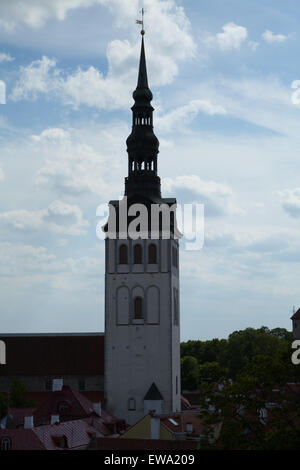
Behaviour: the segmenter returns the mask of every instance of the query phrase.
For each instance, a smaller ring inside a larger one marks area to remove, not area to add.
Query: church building
[[[148,84],[144,42],[144,31],[142,30],[141,50],[137,86],[133,94],[134,104],[132,108],[132,131],[127,139],[128,165],[128,175],[125,179],[124,199],[109,201],[110,213],[105,229],[106,233],[105,313],[104,396],[106,410],[132,424],[152,410],[159,414],[180,411],[181,386],[180,381],[180,324],[179,301],[179,245],[176,224],[176,198],[162,198],[158,164],[159,142],[153,131],[153,109],[151,102],[153,96]],[[129,210],[141,203],[147,210],[149,224],[145,234],[142,230],[138,237],[131,236],[128,229],[134,214]],[[161,213],[155,237],[150,231],[153,216],[152,211],[153,206],[160,208],[174,208],[168,220],[170,237],[164,236],[162,217]],[[127,211],[125,230],[121,226],[121,211],[126,205]],[[109,225],[114,216],[116,223],[115,236],[111,236]]]

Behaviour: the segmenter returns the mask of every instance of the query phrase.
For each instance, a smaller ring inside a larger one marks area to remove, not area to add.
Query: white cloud
[[[225,24],[222,28],[224,32],[218,33],[214,36],[207,37],[205,41],[208,46],[213,47],[218,47],[223,51],[227,51],[235,49],[240,49],[242,43],[246,40],[248,35],[247,28],[237,25],[232,22]]]
[[[138,62],[140,47],[140,38],[135,34],[133,43],[128,40],[113,40],[108,43],[107,54],[108,70],[105,74],[93,66],[84,69],[80,68],[70,73],[56,67],[56,59],[51,59],[45,56],[40,59],[20,68],[19,79],[12,93],[11,98],[16,101],[22,99],[34,99],[40,94],[58,98],[65,104],[76,108],[82,105],[97,107],[101,109],[114,109],[127,106],[131,99],[130,95],[136,84]],[[146,49],[149,79],[151,86],[164,85],[173,81],[178,72],[178,62],[195,56],[196,46],[190,32],[190,24],[182,7],[177,6],[175,0],[149,0],[145,5],[147,12],[147,24],[152,33],[146,40]],[[138,10],[131,0],[92,0],[83,6],[87,6],[98,3],[110,10],[117,22],[118,26],[132,30],[132,26]],[[31,5],[35,18],[49,18],[54,15],[57,19],[64,19],[66,12],[71,6],[62,0],[57,2],[50,7],[47,1],[42,9],[35,9],[36,5]],[[72,3],[72,8],[82,6],[83,2],[79,1]]]
[[[25,25],[32,28],[41,28],[47,20],[64,20],[69,10],[75,9],[81,7],[88,7],[96,3],[101,3],[96,0],[43,0],[43,3],[39,0],[19,0],[18,2],[9,0],[1,0],[0,7],[0,25],[8,31],[12,31],[19,25]]]
[[[11,97],[14,101],[31,98],[36,99],[39,93],[44,93],[46,94],[57,89],[59,85],[59,71],[55,68],[56,64],[56,60],[53,60],[43,55],[42,59],[34,61],[27,67],[21,66],[19,79],[17,84],[13,90]],[[49,73],[51,69],[54,69],[53,75]]]
[[[259,43],[254,41],[249,41],[248,44],[252,51],[255,52],[257,48],[259,45]]]
[[[18,81],[10,96],[13,101],[36,99],[40,94],[50,98],[59,99],[63,105],[71,106],[76,109],[82,105],[109,110],[128,107],[128,103],[132,100],[131,93],[136,85],[139,50],[139,46],[132,46],[127,40],[121,41],[117,40],[110,42],[107,53],[109,69],[105,77],[98,69],[92,66],[85,70],[80,67],[75,71],[66,75],[63,70],[56,68],[56,60],[44,56],[39,60],[34,61],[27,67],[21,66]],[[153,76],[152,85],[164,85],[173,80],[177,72],[177,64],[170,58],[165,58],[157,54],[153,60]]]
[[[4,173],[1,167],[0,168],[0,182],[4,180]]]
[[[5,62],[11,62],[15,60],[14,57],[13,57],[9,54],[2,52],[0,54],[0,63]]]
[[[199,112],[212,116],[218,114],[225,115],[226,111],[223,107],[217,104],[214,104],[207,100],[192,100],[186,105],[179,107],[164,115],[156,117],[155,122],[158,129],[163,132],[167,132],[174,131],[174,128],[182,128],[183,125],[191,122],[197,116]]]
[[[60,290],[80,291],[84,289],[92,289],[97,288],[99,292],[98,280],[101,273],[101,263],[99,263],[99,259],[86,256],[78,258],[66,258],[58,259],[56,255],[49,253],[46,247],[42,246],[35,247],[31,245],[6,243],[0,243],[0,277],[2,281],[6,280],[10,282],[10,287],[16,288],[19,284],[23,290],[32,287],[34,284],[44,288],[48,293],[50,288]],[[91,277],[96,281],[91,283]],[[32,291],[29,297],[32,298]]]
[[[300,217],[300,188],[295,188],[290,190],[288,189],[280,191],[278,191],[278,195],[279,195],[282,206],[283,209],[292,217],[296,218]]]
[[[69,128],[68,130],[57,128],[46,129],[39,135],[31,135],[31,144],[33,151],[43,156],[43,163],[36,175],[36,184],[47,185],[54,189],[55,193],[64,193],[74,196],[84,193],[92,192],[104,198],[114,190],[119,191],[118,186],[113,185],[111,179],[111,174],[117,175],[120,170],[120,161],[126,136],[129,132],[128,126],[114,125],[109,128],[103,127],[91,128],[89,133],[76,129]]]
[[[0,214],[0,224],[1,224],[16,231],[28,232],[37,231],[50,231],[53,233],[62,233],[70,235],[80,235],[86,233],[86,227],[90,224],[83,218],[81,209],[75,205],[71,205],[58,201],[54,201],[45,209],[33,211],[25,210],[14,210],[6,212]]]
[[[270,44],[273,43],[281,43],[287,40],[288,38],[288,36],[281,34],[276,34],[269,30],[266,30],[262,35],[263,40],[268,43]]]
[[[196,202],[204,204],[204,212],[205,216],[221,216],[227,214],[241,214],[241,210],[237,206],[233,192],[228,185],[211,181],[205,181],[201,179],[196,175],[187,175],[183,176],[179,176],[173,179],[171,178],[164,178],[162,181],[162,190],[168,194],[176,194],[179,202],[181,203]]]

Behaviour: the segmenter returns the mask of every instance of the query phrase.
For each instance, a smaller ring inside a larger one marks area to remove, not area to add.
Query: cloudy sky
[[[300,38],[300,8],[295,0],[146,0],[146,48],[149,80],[153,95],[155,132],[160,141],[159,168],[165,198],[175,196],[180,203],[196,202],[205,204],[205,242],[202,251],[187,251],[183,242],[181,253],[181,332],[183,340],[225,337],[232,331],[250,326],[291,327],[290,319],[293,306],[300,307],[299,271],[300,267],[300,76],[299,62]],[[136,84],[140,39],[139,28],[135,23],[142,2],[134,0],[0,0],[0,251],[0,328],[2,332],[23,332],[104,331],[104,243],[96,237],[97,205],[122,196],[127,169],[126,138],[130,134],[132,94]],[[6,87],[6,105],[4,101],[4,83]]]

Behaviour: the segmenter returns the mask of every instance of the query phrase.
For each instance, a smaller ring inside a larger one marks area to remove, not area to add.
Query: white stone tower
[[[123,201],[110,201],[111,214],[116,211],[117,227],[115,240],[107,235],[106,242],[105,309],[105,377],[104,384],[106,409],[119,418],[125,419],[129,424],[133,424],[151,410],[156,410],[156,413],[168,413],[180,411],[181,395],[180,372],[180,325],[179,302],[179,246],[177,234],[175,213],[171,214],[169,226],[171,233],[169,238],[163,240],[161,220],[157,237],[151,238],[149,232],[133,240],[126,231],[126,238],[121,227],[120,216],[121,208],[126,202],[129,209],[134,204],[144,204],[149,210],[149,228],[151,223],[151,206],[161,204],[167,207],[176,205],[176,199],[161,198],[160,179],[157,173],[157,158],[159,143],[153,131],[153,107],[151,106],[152,94],[148,86],[143,34],[143,30],[138,81],[137,87],[133,94],[134,98],[132,132],[127,140],[128,164],[128,176],[125,180],[125,193]],[[132,218],[128,217],[125,224],[126,230]]]

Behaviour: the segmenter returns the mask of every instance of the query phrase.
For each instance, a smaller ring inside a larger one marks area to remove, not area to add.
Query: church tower
[[[106,233],[105,314],[105,406],[108,411],[132,424],[153,409],[159,414],[180,411],[181,395],[180,372],[180,326],[179,303],[179,247],[176,224],[176,199],[162,198],[157,161],[159,150],[159,142],[153,131],[153,109],[151,102],[153,97],[148,85],[143,29],[137,87],[133,93],[134,104],[132,108],[132,131],[127,140],[128,164],[128,175],[125,179],[125,192],[123,200],[110,201],[110,214],[105,229]],[[130,211],[138,203],[147,208],[148,228],[138,236],[132,237],[127,229],[134,218]],[[150,232],[153,215],[151,211],[153,206],[171,208],[168,224],[170,236],[166,237],[164,233],[161,212],[156,235]],[[109,236],[109,222],[114,218],[116,229],[116,236]],[[125,229],[121,219],[121,212],[127,206]]]

